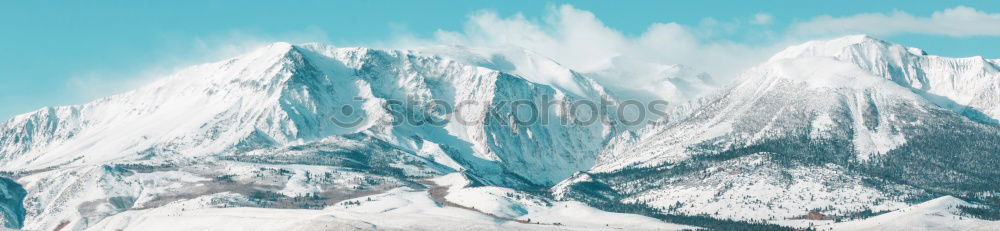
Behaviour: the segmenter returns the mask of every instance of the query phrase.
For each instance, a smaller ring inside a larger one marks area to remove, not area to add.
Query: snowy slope
[[[720,147],[747,145],[768,137],[789,135],[792,128],[811,127],[810,135],[820,139],[825,135],[836,135],[836,122],[848,122],[855,137],[853,141],[861,160],[871,155],[883,153],[905,142],[893,128],[893,123],[862,124],[867,120],[895,122],[892,108],[913,106],[932,111],[937,107],[904,88],[871,75],[852,65],[827,58],[818,57],[774,61],[744,73],[741,82],[708,104],[694,111],[691,117],[677,125],[658,129],[646,129],[640,134],[626,134],[618,139],[625,142],[612,144],[592,170],[603,171],[634,165],[645,167],[686,160],[693,152],[684,146],[707,142]],[[868,108],[883,109],[887,113],[868,113]],[[724,136],[732,136],[724,140],[716,140]],[[787,124],[779,122],[791,122],[797,124]],[[630,138],[639,142],[628,142]],[[666,153],[656,153],[661,150]]]
[[[467,187],[470,182],[459,174],[451,174],[437,178],[432,179],[437,185],[447,187],[447,194],[440,198],[455,204],[504,219],[544,225],[559,225],[592,227],[599,227],[603,229],[654,230],[666,230],[699,229],[699,227],[666,223],[655,219],[636,215],[605,212],[577,201],[555,201],[546,196],[535,193],[528,193],[512,189],[492,186],[474,187]]]

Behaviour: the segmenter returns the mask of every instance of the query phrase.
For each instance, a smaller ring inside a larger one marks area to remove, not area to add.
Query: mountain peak
[[[815,40],[788,47],[774,55],[769,61],[774,61],[784,59],[791,59],[809,56],[838,56],[842,51],[851,47],[860,46],[870,44],[876,47],[880,45],[886,45],[886,43],[866,35],[851,35],[849,36],[826,40]]]
[[[859,54],[865,54],[878,56],[901,57],[912,55],[921,56],[927,53],[918,48],[907,47],[897,44],[890,43],[867,35],[851,35],[833,39],[812,41],[789,47],[774,55],[769,61],[807,57],[841,57],[846,55]]]
[[[291,52],[295,52],[295,45],[287,42],[275,42],[256,48],[250,52],[243,55],[236,57],[238,58],[261,57],[266,57],[283,56]]]
[[[890,43],[884,41],[866,34],[853,34],[855,35],[850,35],[828,39],[822,40],[816,40],[805,42],[799,46],[811,46],[844,47],[858,45],[889,45]]]
[[[879,39],[878,39],[866,34],[855,34],[853,35],[849,35],[829,40],[827,41],[839,41],[855,43],[874,42],[880,42],[885,43],[885,42]]]

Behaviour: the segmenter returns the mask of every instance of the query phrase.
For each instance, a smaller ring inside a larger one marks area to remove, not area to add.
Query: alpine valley
[[[661,80],[631,88],[598,81],[596,76],[629,71],[611,69],[597,73],[579,73],[535,52],[514,47],[479,47],[441,46],[407,50],[344,48],[315,44],[274,43],[234,58],[185,68],[138,89],[81,105],[45,108],[0,122],[0,219],[6,228],[30,230],[715,230],[1000,230],[1000,60],[939,57],[917,49],[858,35],[791,46],[722,86],[710,76],[679,65],[667,67]],[[691,100],[673,100],[660,116],[648,118],[639,125],[618,122],[628,101],[681,94],[656,89],[678,89],[680,85],[717,88],[714,93]],[[514,102],[534,102],[555,107],[535,114],[545,122],[589,118],[597,123],[520,123]],[[582,101],[611,105],[580,110],[572,103]],[[412,118],[442,123],[410,123]]]

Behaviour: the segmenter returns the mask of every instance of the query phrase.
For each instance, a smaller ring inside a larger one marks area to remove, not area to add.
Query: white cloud
[[[942,35],[958,37],[973,36],[1000,36],[1000,14],[983,12],[969,7],[960,6],[935,12],[928,17],[915,16],[903,11],[894,11],[890,13],[864,13],[843,17],[819,16],[807,21],[793,25],[789,34],[800,36],[833,35],[862,33],[877,36],[888,36],[900,34],[913,34]]]
[[[769,14],[765,13],[757,13],[752,19],[750,22],[752,24],[761,25],[765,25],[770,24],[773,20],[773,16]]]
[[[605,83],[638,86],[648,85],[677,74],[676,68],[671,69],[674,63],[709,73],[715,78],[717,84],[724,84],[744,70],[763,61],[782,48],[807,40],[862,33],[882,37],[900,34],[925,34],[961,37],[982,35],[1000,36],[1000,14],[993,14],[962,6],[940,10],[928,16],[916,16],[900,11],[888,13],[865,13],[842,17],[820,16],[791,25],[782,31],[761,30],[759,26],[775,24],[773,15],[762,12],[741,20],[720,21],[712,18],[704,18],[696,25],[691,26],[668,22],[651,24],[642,34],[628,35],[606,25],[591,12],[568,5],[551,7],[541,18],[530,18],[520,14],[505,17],[489,10],[473,13],[463,29],[456,31],[438,31],[433,38],[420,38],[410,35],[401,36],[396,46],[451,44],[475,47],[484,46],[516,46],[525,48],[550,58],[572,69],[603,79]],[[668,92],[660,96],[683,98],[698,95],[704,91],[687,89],[692,87],[677,85],[655,90]],[[748,43],[736,42],[725,39],[734,37],[747,38]]]
[[[685,83],[654,90],[665,92],[659,95],[682,100],[709,91],[713,87],[727,83],[740,72],[763,61],[785,46],[810,39],[861,33],[883,36],[907,33],[959,36],[988,35],[1000,36],[1000,14],[992,14],[961,6],[942,10],[925,17],[916,16],[900,11],[888,13],[866,13],[843,17],[819,16],[803,22],[793,24],[783,32],[761,30],[760,25],[772,25],[776,21],[771,14],[761,12],[751,16],[720,20],[705,18],[695,25],[683,25],[671,22],[655,23],[639,34],[626,34],[607,26],[591,12],[566,5],[550,7],[543,16],[536,18],[520,14],[500,15],[492,11],[481,11],[471,14],[461,30],[453,31],[438,30],[430,39],[409,34],[401,25],[394,29],[398,32],[391,42],[370,42],[368,46],[403,48],[443,44],[479,47],[513,46],[522,47],[553,59],[567,67],[600,78],[610,85],[643,86],[679,75],[675,64],[691,67],[691,70],[709,73],[715,79],[715,83],[698,83],[695,74],[681,73],[680,82],[691,80],[695,83]],[[172,70],[162,67],[175,67],[232,57],[264,44],[276,41],[300,42],[329,42],[326,32],[315,28],[307,28],[301,31],[279,35],[261,35],[236,31],[193,39],[178,39],[177,44],[167,44],[165,50],[152,55],[163,57],[159,63],[147,65],[150,73],[124,73],[130,78],[137,76],[159,76]],[[79,90],[83,98],[106,95],[119,89],[128,89],[145,82],[146,78],[125,81],[121,70],[83,72],[69,82],[68,87]],[[735,37],[756,39],[753,43],[742,43],[723,39]]]
[[[574,70],[604,79],[606,84],[641,86],[673,76],[672,65],[678,64],[709,73],[717,80],[707,86],[675,89],[682,86],[671,86],[656,94],[680,100],[703,93],[700,89],[706,89],[726,83],[739,72],[764,60],[776,50],[776,46],[749,46],[725,40],[703,38],[731,30],[732,23],[720,23],[712,19],[705,19],[696,27],[689,27],[674,23],[659,23],[649,26],[643,34],[630,36],[607,26],[591,12],[574,8],[568,4],[550,8],[542,18],[528,18],[521,14],[503,17],[491,11],[482,11],[472,14],[462,31],[438,31],[433,38],[422,40],[411,35],[401,35],[397,46],[407,47],[438,44],[461,45],[473,47],[515,46],[524,48],[550,58]],[[699,85],[693,74],[681,78],[691,78],[692,85]]]
[[[462,32],[439,31],[436,35],[437,42],[448,44],[458,44],[472,46],[505,46],[510,45],[517,46],[543,54],[577,70],[586,72],[598,70],[609,67],[611,58],[621,55],[628,45],[628,41],[623,34],[607,27],[591,13],[573,8],[569,5],[551,9],[541,21],[532,21],[519,14],[506,18],[502,18],[492,11],[482,11],[471,16]]]

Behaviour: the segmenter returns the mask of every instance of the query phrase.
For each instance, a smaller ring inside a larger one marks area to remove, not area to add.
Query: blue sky
[[[570,8],[562,8],[563,1],[515,1],[297,1],[278,3],[259,1],[163,1],[159,2],[113,1],[94,3],[75,1],[5,1],[0,4],[0,120],[46,106],[78,104],[123,91],[182,66],[220,59],[268,41],[321,42],[342,46],[396,47],[405,44],[449,43],[486,44],[497,41],[481,39],[486,32],[470,31],[470,23],[482,30],[491,30],[492,23],[517,21],[539,26],[542,31],[574,26],[550,22],[552,18],[570,18],[580,12],[595,15],[600,28],[606,28],[631,41],[638,41],[656,24],[677,25],[706,49],[717,47],[735,47],[734,54],[772,51],[774,47],[805,40],[857,33],[869,33],[889,41],[922,48],[933,54],[948,56],[981,56],[1000,59],[1000,3],[993,1],[686,1],[573,1]],[[588,60],[565,60],[583,68]]]

